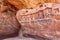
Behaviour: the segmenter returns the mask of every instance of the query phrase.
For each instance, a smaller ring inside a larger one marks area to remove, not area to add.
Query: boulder
[[[50,11],[50,8],[47,8],[47,7],[45,8],[45,7],[42,7],[42,8],[41,7],[37,7],[33,9],[22,9],[22,10],[20,10],[17,12],[16,17],[19,22],[21,24],[22,27],[23,33],[24,36],[31,36],[31,37],[35,37],[35,38],[38,37],[38,38],[41,38],[41,37],[45,39],[55,40],[56,39],[56,40],[59,40],[60,37],[60,29],[59,29],[60,28],[60,14],[57,13],[53,13],[54,10]],[[47,8],[48,10],[45,10]],[[49,12],[47,13],[47,11]],[[44,12],[44,11],[46,11]],[[51,8],[52,9],[52,8]],[[45,13],[46,12],[46,13]]]
[[[17,34],[20,29],[20,27],[19,23],[16,18],[14,14],[13,15],[11,11],[6,11],[8,12],[4,12],[0,13],[0,39],[2,35],[2,37],[7,36],[12,36]]]

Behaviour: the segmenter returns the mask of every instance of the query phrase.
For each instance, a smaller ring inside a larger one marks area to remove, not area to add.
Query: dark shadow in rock
[[[7,35],[0,35],[0,39],[2,39],[14,37],[18,36],[18,32],[15,33]]]
[[[0,35],[0,40],[2,40],[8,38],[12,38],[20,36],[19,35],[19,31],[21,30],[17,30],[15,33],[6,35]],[[20,24],[20,26],[21,26],[21,25]]]
[[[52,39],[48,39],[48,38],[35,35],[28,34],[24,33],[26,34],[23,34],[23,36],[29,38],[33,38],[39,40],[50,40]]]

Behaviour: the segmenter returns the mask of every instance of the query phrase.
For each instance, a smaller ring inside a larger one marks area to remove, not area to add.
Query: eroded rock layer
[[[15,17],[14,13],[13,15],[11,11],[6,11],[8,12],[4,12],[0,13],[0,39],[2,35],[3,37],[6,36],[10,36],[8,35],[13,36],[9,34],[12,34],[17,33],[19,31],[20,27],[20,26],[16,18]]]
[[[36,35],[41,37],[45,37],[49,39],[56,40],[54,39],[59,39],[60,37],[60,28],[59,30],[60,26],[60,5],[59,7],[60,4],[52,3],[46,3],[41,6],[43,7],[39,6],[38,7],[31,9],[23,9],[18,11],[16,15],[16,16],[18,20],[20,24],[21,22],[23,33],[23,34],[27,35],[25,34]]]

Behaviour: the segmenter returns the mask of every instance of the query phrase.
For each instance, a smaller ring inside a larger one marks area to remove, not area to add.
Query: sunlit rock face
[[[32,8],[36,7],[41,4],[47,3],[51,2],[49,3],[58,3],[58,0],[8,0],[6,1],[13,5],[18,9],[28,8]]]
[[[23,9],[18,11],[16,15],[16,17],[19,22],[20,23],[21,23],[22,28],[24,36],[25,35],[29,35],[27,34],[31,35],[35,35],[33,36],[38,35],[36,36],[47,38],[53,40],[59,40],[60,36],[60,28],[59,30],[60,26],[60,5],[59,7],[60,4],[52,3],[46,3],[41,6],[43,7],[39,6],[35,7],[37,8],[29,9]]]

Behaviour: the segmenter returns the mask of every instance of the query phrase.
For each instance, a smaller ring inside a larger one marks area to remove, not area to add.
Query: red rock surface
[[[59,7],[57,5],[58,10],[54,10],[56,9],[54,5],[54,7],[46,7],[48,6],[44,7],[44,5],[41,9],[41,7],[37,7],[33,9],[23,9],[18,11],[16,16],[19,22],[20,24],[21,22],[23,33],[25,36],[26,34],[29,35],[27,34],[32,35],[37,35],[37,36],[46,38],[55,40],[56,38],[59,39],[60,37],[60,28],[59,30],[60,26],[60,15],[58,9],[59,11]],[[51,6],[51,5],[50,4],[50,6]]]
[[[0,13],[0,39],[2,35],[3,37],[9,35],[10,34],[14,34],[16,32],[20,29],[20,26],[17,20],[18,19],[16,19],[14,14],[10,14],[13,13],[11,11],[7,11],[7,12]],[[11,36],[12,35],[10,35],[10,36]]]

